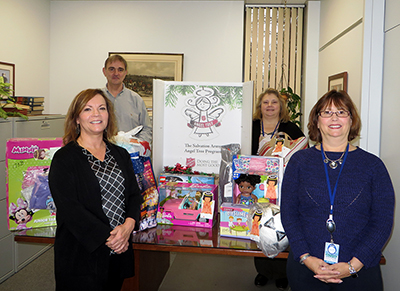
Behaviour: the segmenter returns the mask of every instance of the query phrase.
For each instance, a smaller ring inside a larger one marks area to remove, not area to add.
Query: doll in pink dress
[[[270,203],[276,204],[277,200],[276,186],[277,184],[277,177],[275,176],[269,176],[267,180],[267,188],[264,198],[268,198]]]
[[[256,211],[253,215],[252,222],[252,226],[250,234],[257,236],[259,236],[259,225],[262,215],[263,214],[259,211]]]
[[[201,213],[208,214],[212,214],[212,200],[213,194],[210,192],[208,191],[204,193],[203,200],[203,205]]]

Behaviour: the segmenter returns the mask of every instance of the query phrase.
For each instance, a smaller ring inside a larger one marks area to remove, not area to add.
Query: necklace
[[[340,165],[341,165],[343,161],[343,157],[345,153],[346,152],[343,152],[339,159],[335,160],[332,160],[328,158],[325,151],[324,152],[324,157],[325,155],[324,163],[329,165],[331,169],[336,169],[340,163]]]
[[[262,132],[262,136],[266,136],[264,135],[266,134],[271,136],[271,139],[277,130],[280,124],[280,121],[278,121],[278,123],[276,125],[274,130],[272,131],[274,132],[269,133],[265,133],[264,130],[263,121],[261,118],[261,126]]]

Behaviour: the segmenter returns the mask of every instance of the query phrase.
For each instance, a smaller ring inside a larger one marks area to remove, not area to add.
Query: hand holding
[[[341,283],[342,281],[338,276],[340,275],[340,271],[335,268],[330,268],[333,267],[322,260],[316,257],[310,256],[304,262],[307,267],[316,274],[314,277],[326,283]]]
[[[128,249],[130,236],[134,228],[135,222],[135,220],[131,218],[127,218],[124,224],[120,225],[113,229],[110,233],[110,235],[106,242],[106,245],[116,253],[120,253],[124,252]]]

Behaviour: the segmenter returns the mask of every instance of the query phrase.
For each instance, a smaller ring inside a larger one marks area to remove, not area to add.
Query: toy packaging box
[[[169,182],[191,183],[200,184],[215,184],[215,180],[214,176],[210,175],[194,175],[186,174],[166,173],[161,173],[159,177],[159,185]]]
[[[62,145],[62,138],[47,139],[25,138],[12,138],[7,141],[6,148],[6,171],[7,207],[8,224],[9,230],[14,230],[34,228],[56,225],[56,211],[54,202],[49,189],[48,180],[48,175],[52,158],[54,154]]]
[[[242,205],[240,207],[249,207],[254,203],[272,203],[280,206],[280,192],[283,175],[284,165],[283,158],[279,157],[250,156],[242,155],[235,155],[232,159],[232,189],[233,203]]]
[[[140,156],[138,151],[130,154],[134,169],[137,182],[143,198],[143,202],[141,206],[141,216],[139,230],[143,230],[157,226],[156,213],[158,205],[158,201],[159,195],[155,178],[150,158],[144,156]]]
[[[249,207],[243,207],[240,205],[236,205],[228,202],[224,202],[221,206],[220,213],[220,236],[224,236],[233,237],[237,238],[250,239],[250,230],[248,226],[247,219],[248,219]]]
[[[205,184],[183,183],[170,182],[159,185],[159,196],[160,194],[157,218],[157,223],[164,224],[211,228],[215,220],[218,210],[217,206],[218,202],[218,198],[217,185]]]

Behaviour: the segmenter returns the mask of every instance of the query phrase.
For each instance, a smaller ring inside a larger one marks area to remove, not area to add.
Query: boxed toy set
[[[241,205],[237,205],[230,203],[225,202],[221,205],[220,214],[220,236],[226,236],[239,238],[250,239],[250,229],[247,222],[249,210],[249,207],[242,207]]]
[[[183,183],[170,182],[159,185],[159,196],[160,194],[157,218],[157,222],[160,224],[164,224],[211,228],[212,227],[216,217],[216,213],[218,213],[218,201],[217,185],[205,184]]]
[[[215,184],[215,181],[214,176],[210,175],[197,175],[185,174],[165,173],[161,173],[159,177],[159,183],[160,185],[164,183],[173,182],[187,183],[202,184]]]
[[[279,205],[280,201],[280,191],[283,175],[284,163],[283,158],[279,157],[245,156],[247,155],[234,155],[232,159],[232,179],[231,183],[232,195],[232,199],[233,203],[229,202],[225,202],[221,204],[220,219],[220,232],[221,236],[227,236],[250,239],[252,231],[247,216],[252,205],[256,203],[270,203]]]
[[[62,138],[47,139],[25,138],[13,138],[7,141],[6,148],[6,168],[7,174],[6,178],[7,200],[7,214],[9,218],[8,223],[9,230],[25,229],[56,225],[56,211],[54,202],[49,189],[48,181],[48,177],[51,161],[55,153],[62,145]]]

